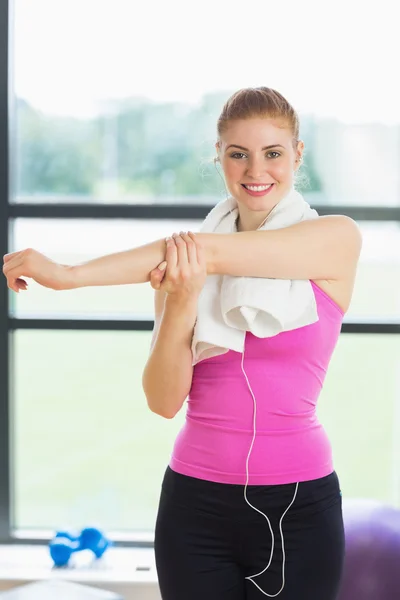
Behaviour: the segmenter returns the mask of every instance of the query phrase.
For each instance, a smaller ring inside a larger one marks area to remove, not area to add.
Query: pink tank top
[[[317,401],[324,381],[329,363],[340,333],[344,313],[325,292],[312,281],[319,317],[319,322],[268,338],[258,338],[250,333],[246,334],[243,362],[249,385],[242,369],[242,354],[231,350],[222,355],[203,360],[194,367],[192,386],[188,399],[186,422],[176,438],[170,463],[171,469],[182,474],[210,481],[245,485],[246,481],[246,462],[253,439],[254,425],[254,399],[249,388],[250,384],[256,401],[255,438],[248,463],[249,485],[271,485],[298,482],[324,477],[333,471],[332,453],[329,439],[316,414]]]

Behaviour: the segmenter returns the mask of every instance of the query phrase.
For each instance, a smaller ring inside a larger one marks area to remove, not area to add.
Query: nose
[[[253,157],[248,160],[246,174],[248,177],[256,180],[261,178],[267,171],[267,169],[264,157],[260,158],[256,157]]]

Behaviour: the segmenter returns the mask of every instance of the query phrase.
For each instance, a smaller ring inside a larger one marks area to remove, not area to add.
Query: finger
[[[17,278],[15,277],[6,270],[5,265],[3,268],[3,273],[6,278],[8,288],[14,290],[12,291],[17,291],[16,288],[16,280]]]
[[[187,251],[188,259],[190,264],[197,264],[198,260],[197,255],[196,245],[193,241],[191,237],[185,232],[180,232],[181,237],[183,238],[185,242],[187,247]]]
[[[166,254],[165,259],[167,263],[167,271],[177,266],[178,260],[178,256],[177,247],[175,241],[171,236],[166,239]]]
[[[161,282],[161,278],[157,268],[150,273],[150,283],[152,288],[156,290],[158,290],[160,288]]]
[[[23,259],[22,255],[18,254],[15,254],[15,255],[9,258],[4,264],[3,269],[3,273],[7,276],[8,276],[10,272],[23,264]]]
[[[19,250],[18,252],[9,253],[4,255],[3,258],[3,262],[6,263],[10,261],[13,258],[19,254],[20,254]]]
[[[19,289],[16,283],[16,280],[12,278],[7,278],[7,282],[8,288],[15,292],[19,293]]]
[[[17,292],[19,291],[19,287],[17,282],[18,280],[14,277],[7,277],[7,283],[9,288],[14,291]]]
[[[16,280],[16,284],[19,289],[23,290],[27,290],[28,286],[27,282],[24,280],[19,278]]]
[[[151,271],[150,276],[150,282],[153,288],[154,287],[153,283],[157,285],[157,289],[159,289],[162,282],[165,276],[166,272],[167,262],[163,261],[159,266]]]
[[[9,287],[15,291],[15,286],[17,286],[16,282],[20,277],[23,273],[22,272],[22,259],[16,258],[11,261],[8,265],[3,267],[3,272],[7,279]]]
[[[174,238],[177,249],[178,257],[178,263],[181,268],[184,268],[188,266],[189,262],[186,242],[185,241],[182,237],[182,236],[178,234],[174,234],[173,237]]]
[[[163,277],[165,275],[165,271],[167,266],[167,261],[164,261],[158,265],[157,269]]]
[[[202,244],[193,232],[188,232],[188,234],[191,239],[194,243],[196,247],[196,252],[198,264],[205,266],[206,264],[206,259],[205,252],[204,248]]]
[[[151,274],[154,274],[155,277],[163,278],[164,277],[167,265],[167,261],[163,261],[160,265],[151,271]]]
[[[21,289],[26,289],[27,284],[25,280],[19,277],[22,273],[23,268],[24,264],[23,254],[22,253],[16,253],[10,258],[8,262],[4,264],[3,268],[3,272],[7,279],[7,283],[9,288],[16,292],[17,292]]]

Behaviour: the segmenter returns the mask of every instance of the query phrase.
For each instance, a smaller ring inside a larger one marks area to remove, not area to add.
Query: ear
[[[297,154],[296,158],[298,159],[302,158],[304,151],[305,146],[303,141],[301,140],[299,140],[297,146]]]
[[[216,155],[220,161],[221,155],[220,157],[221,151],[221,145],[220,141],[217,141],[215,144]]]
[[[297,145],[296,152],[295,164],[294,168],[296,172],[299,167],[300,167],[303,161],[304,143],[304,142],[300,140]]]

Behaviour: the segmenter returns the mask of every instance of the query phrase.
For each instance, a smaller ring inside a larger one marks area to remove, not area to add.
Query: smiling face
[[[303,142],[298,141],[296,149],[293,144],[293,135],[288,126],[280,121],[267,118],[252,118],[248,119],[231,121],[228,126],[222,134],[216,147],[223,170],[227,187],[230,193],[238,201],[239,215],[239,230],[249,230],[258,228],[276,204],[292,189],[294,181],[294,173],[300,164],[295,160],[300,158],[304,148]]]

